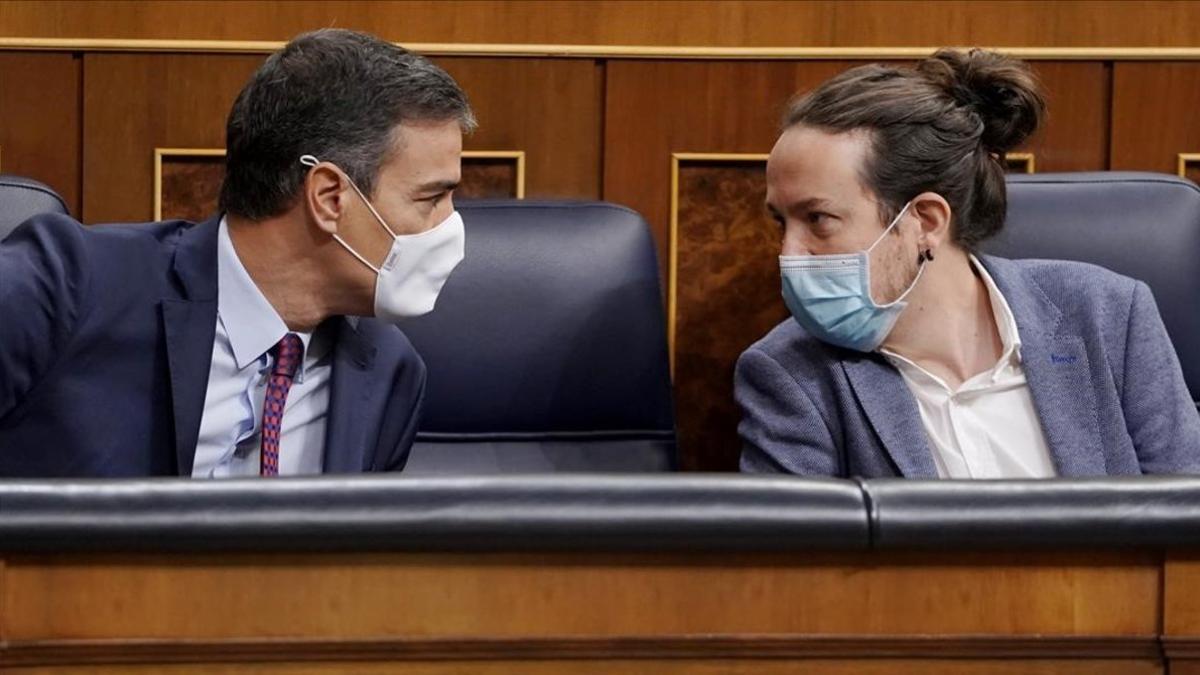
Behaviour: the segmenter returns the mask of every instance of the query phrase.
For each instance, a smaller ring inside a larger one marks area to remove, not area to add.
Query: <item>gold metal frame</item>
[[[766,162],[769,154],[761,153],[710,153],[676,152],[671,154],[670,221],[669,225],[667,320],[670,373],[674,377],[675,361],[676,324],[678,272],[679,184],[681,162],[717,162],[740,163]]]
[[[1036,161],[1035,154],[1030,152],[1011,152],[1005,154],[1004,158],[1006,163],[1015,161],[1023,163],[1024,169],[1024,173],[1028,174],[1032,174],[1036,172]]]
[[[1177,160],[1177,175],[1181,177],[1185,177],[1188,164],[1194,163],[1196,164],[1200,164],[1200,153],[1179,153]]]
[[[515,159],[517,173],[516,182],[516,199],[525,199],[526,165],[526,156],[524,151],[474,151],[462,151],[462,159],[478,158],[483,159]]]
[[[860,60],[921,58],[932,54],[938,47],[742,47],[538,44],[453,43],[406,43],[404,47],[426,55],[527,57],[534,58],[601,58],[799,60],[840,59]],[[230,53],[267,54],[276,51],[284,45],[283,41],[46,38],[0,37],[0,50],[33,50],[101,52]],[[999,51],[1028,60],[1200,60],[1200,48],[1192,47],[997,47]]]
[[[162,170],[164,157],[208,157],[225,156],[226,152],[224,148],[169,148],[155,147],[153,200],[154,220],[162,220]]]

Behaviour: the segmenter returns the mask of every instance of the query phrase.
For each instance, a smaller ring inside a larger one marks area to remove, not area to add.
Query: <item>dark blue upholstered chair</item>
[[[428,365],[428,383],[421,428],[406,473],[638,472],[671,470],[675,465],[676,442],[661,288],[653,238],[643,218],[624,207],[595,202],[479,201],[458,203],[466,228],[466,258],[448,281],[432,313],[402,326]]]
[[[0,239],[4,238],[14,229],[30,217],[42,213],[56,213],[67,214],[68,210],[62,199],[49,187],[37,181],[13,175],[0,175]]]

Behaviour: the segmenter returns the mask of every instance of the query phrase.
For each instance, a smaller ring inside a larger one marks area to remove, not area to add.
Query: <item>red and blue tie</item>
[[[275,358],[268,383],[263,410],[261,433],[260,476],[277,476],[279,468],[279,449],[283,415],[287,397],[295,375],[303,355],[303,345],[301,339],[295,333],[288,333],[269,351]]]

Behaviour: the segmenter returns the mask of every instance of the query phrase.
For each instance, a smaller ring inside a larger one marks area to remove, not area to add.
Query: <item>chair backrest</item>
[[[623,207],[600,202],[479,201],[458,203],[466,228],[466,257],[447,282],[432,313],[402,325],[429,368],[421,430],[406,472],[428,472],[663,471],[675,466],[675,431],[661,288],[653,238],[641,216]]]
[[[1125,172],[1014,175],[1009,179],[1008,220],[1002,232],[984,247],[986,251],[1007,257],[1067,259],[1093,263],[1145,282],[1151,289],[1176,350],[1193,399],[1200,400],[1200,188],[1185,179],[1161,174]]]
[[[49,187],[35,180],[18,176],[0,174],[0,241],[19,225],[32,216],[43,213],[54,213],[67,214],[68,210],[63,200]]]

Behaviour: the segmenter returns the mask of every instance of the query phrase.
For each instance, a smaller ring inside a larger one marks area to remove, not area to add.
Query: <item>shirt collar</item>
[[[251,278],[234,249],[224,216],[219,224],[218,239],[218,315],[229,341],[237,367],[241,370],[256,362],[262,362],[264,357],[289,331],[285,323]],[[328,339],[313,340],[313,333],[292,332],[301,338],[305,354],[297,371],[296,381],[303,382],[304,369],[328,352]]]
[[[988,272],[975,255],[971,254],[970,261],[984,283],[988,293],[993,315],[1004,349],[1000,363],[1019,363],[1021,342],[1019,333],[1015,318],[1006,300]]]

